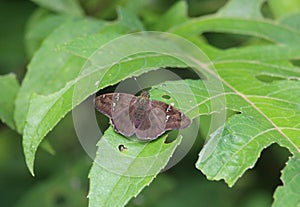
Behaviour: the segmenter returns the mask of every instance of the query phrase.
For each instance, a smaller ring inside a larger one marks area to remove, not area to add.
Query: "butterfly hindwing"
[[[141,124],[136,130],[136,134],[139,140],[152,140],[156,138],[165,132],[165,123],[166,125],[165,118],[165,112],[158,108],[149,108],[151,109],[147,111],[147,115],[146,117]]]

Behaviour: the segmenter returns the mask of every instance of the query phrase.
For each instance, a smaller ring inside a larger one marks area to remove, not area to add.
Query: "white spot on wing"
[[[116,95],[116,101],[119,101],[120,95],[118,92]]]
[[[112,111],[116,110],[115,109],[116,103],[114,102],[112,102]]]
[[[170,117],[170,115],[166,115],[166,121],[165,119],[166,123]]]
[[[171,107],[173,106],[169,105],[166,110],[166,112],[167,112],[171,111]]]

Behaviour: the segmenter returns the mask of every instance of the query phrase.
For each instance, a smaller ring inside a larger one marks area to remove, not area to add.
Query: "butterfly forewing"
[[[135,128],[132,121],[132,110],[137,98],[134,96],[129,94],[119,93],[110,93],[108,94],[104,94],[99,96],[95,98],[95,105],[98,110],[106,115],[110,118],[115,130],[126,136],[132,136],[135,132]]]
[[[113,94],[105,94],[98,96],[94,99],[94,103],[97,110],[102,113],[111,118],[112,117],[112,113],[111,109],[112,101]]]
[[[165,127],[164,131],[171,130],[180,129],[185,128],[191,124],[191,122],[189,118],[183,113],[174,107],[170,105],[160,101],[153,100],[151,103],[153,108],[159,108],[163,111],[165,112],[165,122],[166,120]]]

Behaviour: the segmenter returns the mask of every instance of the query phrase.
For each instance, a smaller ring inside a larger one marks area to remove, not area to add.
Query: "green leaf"
[[[125,25],[127,26],[125,27],[131,28],[131,29],[133,32],[140,31],[144,30],[144,26],[143,25],[136,15],[133,14],[130,10],[122,8],[119,8],[118,11],[118,15],[121,23]]]
[[[57,50],[58,45],[67,43],[67,42],[84,35],[99,31],[103,27],[103,23],[97,21],[85,19],[75,19],[73,18],[68,21],[52,32],[50,36],[43,42],[42,47],[38,50],[28,66],[28,70],[22,84],[16,100],[16,106],[15,117],[17,128],[20,134],[23,132],[26,116],[29,104],[29,99],[32,93],[43,94],[53,93],[65,86],[68,81],[77,76],[84,61],[79,58],[73,58],[72,55],[65,51]]]
[[[262,18],[262,16],[260,12],[261,5],[264,3],[264,0],[254,0],[250,1],[244,0],[231,0],[223,7],[219,10],[217,14],[223,16],[229,16],[233,17],[233,16],[245,18]]]
[[[0,89],[1,87],[0,94],[0,119],[10,127],[10,128],[15,129],[15,125],[13,117],[14,111],[14,104],[18,90],[19,90],[19,84],[14,74],[8,74],[10,75],[0,76]]]
[[[37,9],[31,16],[27,23],[26,33],[25,36],[25,43],[27,55],[31,58],[33,56],[34,52],[38,50],[38,49],[41,45],[44,39],[49,35],[57,28],[64,23],[71,20],[71,17],[64,15],[56,15],[47,11],[43,9]]]
[[[252,45],[254,46],[241,47],[229,49],[225,52],[219,52],[214,54],[210,56],[213,62],[229,61],[240,60],[247,60],[249,61],[254,60],[258,62],[268,62],[272,63],[282,61],[282,62],[286,62],[290,60],[291,59],[296,59],[299,57],[300,49],[299,47],[291,47],[283,45],[258,45],[260,46]]]
[[[280,20],[280,24],[284,25],[288,25],[286,26],[296,29],[298,31],[300,31],[300,12],[292,15],[291,15],[284,17],[286,18],[281,18]]]
[[[41,144],[41,147],[46,151],[52,155],[55,155],[56,151],[55,153],[55,150],[51,144],[48,140],[44,140]]]
[[[193,119],[198,117],[202,115],[208,115],[212,113],[216,113],[215,109],[209,100],[210,95],[209,88],[207,88],[208,84],[206,86],[205,81],[199,80],[193,80],[185,79],[187,80],[173,81],[167,81],[157,86],[154,86],[151,91],[151,99],[158,100],[162,101],[169,104],[174,104],[174,106],[178,108],[187,114],[189,118]],[[163,98],[167,95],[168,99]]]
[[[178,149],[186,142],[193,142],[197,135],[197,130],[193,129],[196,133],[191,132],[189,128],[183,131],[183,140],[177,139],[171,143],[165,144],[166,134],[155,141],[143,143],[130,139],[125,139],[122,135],[118,134],[110,127],[98,143],[98,150],[95,161],[90,173],[91,185],[89,197],[90,201],[90,206],[124,206],[130,199],[138,194],[145,186],[149,184],[164,167],[172,155],[176,157],[173,153],[180,141],[181,143]],[[154,87],[150,92],[152,99],[164,101],[170,104],[173,102],[174,105],[193,119],[201,114],[211,114],[213,109],[210,102],[204,102],[209,98],[209,94],[205,85],[201,80],[180,80],[178,81],[167,81]],[[118,149],[120,145],[124,145],[128,150],[120,151]],[[169,98],[165,99],[166,95]]]
[[[283,186],[278,187],[275,192],[274,197],[274,202],[272,206],[274,207],[289,206],[299,206],[300,200],[300,196],[299,198],[300,192],[299,186],[300,180],[300,161],[299,157],[294,157],[289,159],[289,161],[284,169],[282,173],[281,179],[283,182]]]
[[[39,5],[40,7],[45,8],[51,11],[63,14],[73,15],[80,16],[83,14],[82,8],[80,6],[79,2],[76,0],[54,0],[50,1],[44,0],[30,0],[32,1]]]
[[[72,66],[81,65],[77,63],[87,56],[86,62],[80,74],[74,79],[70,81],[59,91],[52,93],[48,90],[48,95],[33,95],[30,100],[30,104],[26,120],[26,124],[24,130],[23,144],[27,165],[33,174],[33,166],[34,156],[38,146],[44,137],[57,123],[66,113],[96,91],[107,86],[115,84],[126,78],[139,75],[148,71],[168,67],[177,67],[181,68],[190,65],[195,68],[205,66],[200,63],[208,62],[206,58],[199,49],[180,38],[173,36],[168,36],[169,40],[160,33],[140,33],[124,36],[111,41],[107,45],[105,41],[111,40],[115,36],[104,33],[97,42],[104,45],[93,53],[89,50],[85,50],[87,44],[82,44],[91,37],[81,38],[69,47],[67,45],[65,49],[75,54],[80,54],[78,60],[73,55]],[[130,47],[138,42],[139,44],[135,47]],[[179,46],[175,43],[179,41]]]
[[[90,173],[90,183],[89,204],[90,207],[99,206],[124,206],[132,197],[137,196],[139,192],[153,180],[160,171],[167,163],[179,142],[180,142],[181,138],[177,138],[174,142],[168,144],[164,143],[166,136],[163,136],[155,141],[144,143],[138,142],[124,138],[123,136],[118,134],[110,127],[98,143],[98,149],[96,157]],[[124,151],[119,151],[118,146],[122,144],[128,149]]]
[[[199,156],[196,166],[204,172],[209,179],[217,180],[224,179],[231,186],[235,183],[240,176],[249,168],[253,167],[262,150],[276,141],[280,145],[287,148],[295,155],[299,155],[300,151],[298,130],[300,130],[298,123],[300,122],[300,106],[299,101],[300,93],[299,70],[292,67],[282,67],[275,65],[259,63],[259,64],[248,62],[236,61],[231,62],[215,64],[225,88],[226,102],[226,107],[236,113],[233,116],[229,117],[224,128],[221,128],[213,134],[204,147]]]
[[[267,44],[235,48],[227,50],[206,50],[212,59],[217,72],[224,87],[224,94],[229,115],[223,126],[210,135],[210,138],[200,153],[196,166],[206,175],[208,179],[217,180],[224,179],[229,186],[233,185],[246,170],[253,167],[263,149],[274,143],[287,148],[297,158],[300,152],[299,136],[300,108],[299,99],[300,95],[299,68],[293,66],[288,60],[299,58],[299,31],[295,30],[297,26],[291,21],[280,24],[262,19],[251,19],[214,16],[215,15],[202,18],[195,18],[174,27],[170,31],[188,37],[206,32],[221,32],[247,35],[251,37],[258,37],[271,42]],[[293,191],[296,199],[299,194],[296,190],[290,189],[284,192]],[[230,2],[231,6],[238,2]],[[295,171],[292,176],[298,176]]]
[[[98,144],[99,148],[98,153],[91,171],[90,180],[91,178],[90,199],[90,206],[124,206],[130,198],[137,195],[143,188],[151,182],[158,173],[166,164],[166,163],[179,143],[178,138],[170,144],[164,144],[165,136],[164,136],[153,142],[142,143],[127,139],[120,135],[115,133],[110,127]],[[202,103],[210,96],[202,81],[198,80],[181,80],[179,81],[168,81],[154,87],[151,91],[151,99],[164,101],[170,104],[173,103],[178,108],[185,113],[192,119],[202,114],[207,114],[212,112],[212,106],[207,102],[197,106],[197,103]],[[188,131],[185,135],[180,146],[186,142],[193,142],[192,132]],[[117,147],[122,144],[128,148],[125,152],[120,152]],[[164,96],[170,96],[170,98],[164,100]],[[163,148],[168,146],[168,151]]]
[[[205,32],[220,32],[238,34],[251,36],[260,38],[274,43],[286,45],[290,47],[295,47],[300,44],[300,32],[274,22],[267,21],[263,19],[252,19],[240,18],[228,17],[211,16],[207,17],[199,18],[192,19],[171,29],[170,32],[181,35],[185,37]]]
[[[187,3],[184,1],[180,1],[173,6],[161,17],[160,17],[159,21],[156,21],[154,27],[155,30],[166,31],[175,25],[180,24],[188,20],[188,16],[187,12],[188,8],[187,7]]]
[[[300,2],[297,0],[288,0],[284,1],[276,0],[269,0],[268,3],[273,13],[273,14],[276,18],[280,18],[294,13],[299,13],[300,11]]]
[[[231,187],[235,182],[249,168],[253,167],[262,150],[271,144],[276,142],[282,146],[288,148],[295,156],[299,156],[300,143],[298,141],[299,121],[300,108],[299,79],[293,78],[300,77],[299,70],[294,68],[280,67],[277,65],[263,64],[244,62],[235,63],[229,62],[215,65],[217,68],[225,86],[229,84],[233,85],[238,89],[226,87],[224,93],[226,97],[226,106],[229,112],[233,113],[228,119],[225,124],[225,129],[221,128],[211,135],[211,137],[202,150],[196,165],[209,179],[217,180],[224,179]],[[205,86],[201,80],[186,80],[177,82],[178,81],[167,82],[151,90],[151,97],[154,99],[160,99],[165,95],[171,95],[185,94],[184,100],[195,100],[195,102],[185,101],[180,101],[180,106],[187,113],[189,117],[194,118],[200,115],[205,115],[218,112],[211,109],[210,96]],[[287,168],[297,169],[299,167],[296,160],[288,163]],[[183,82],[193,93],[189,93],[181,91]],[[290,193],[289,198],[297,199],[297,190],[291,187],[294,194]],[[169,103],[174,101],[174,99],[164,100]],[[293,170],[296,176],[299,171]],[[286,193],[283,188],[282,193]],[[296,186],[297,181],[293,182]],[[277,124],[273,127],[271,124]],[[294,203],[289,206],[295,206]]]

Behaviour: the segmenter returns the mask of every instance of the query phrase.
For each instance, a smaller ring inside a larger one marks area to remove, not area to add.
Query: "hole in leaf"
[[[168,132],[167,140],[166,138],[165,143],[170,143],[174,141],[178,136],[179,135],[179,131],[177,130],[173,130],[171,131]]]
[[[109,122],[109,118],[107,117],[103,114],[97,111],[95,112],[96,116],[97,123],[101,132],[103,132],[110,126]]]
[[[154,71],[150,71],[141,75],[137,77],[128,78],[124,80],[117,84],[109,86],[105,88],[98,91],[97,95],[114,92],[134,94],[138,95],[137,91],[141,92],[142,91],[144,90],[149,91],[151,88],[151,86],[162,84],[167,81],[176,81],[184,79],[189,79],[194,80],[205,79],[205,75],[197,73],[193,70],[190,68],[166,68],[164,69],[158,69]],[[170,76],[170,74],[174,73],[174,76]]]
[[[299,81],[300,81],[300,77],[289,77],[288,80]]]
[[[264,43],[270,43],[269,41],[262,39],[249,36],[245,35],[233,34],[222,33],[214,32],[204,32],[203,35],[209,44],[217,48],[222,49],[226,49],[233,48],[250,44],[252,45]]]
[[[288,162],[288,157],[292,154],[285,148],[283,148],[276,144],[272,144],[272,145],[262,151],[261,155],[256,164],[255,167],[252,172],[248,172],[250,173],[254,176],[257,181],[258,185],[262,188],[266,189],[269,192],[274,192],[278,185],[282,185],[282,181],[280,179],[281,174],[281,170],[285,167],[287,160]]]
[[[120,152],[126,151],[129,149],[124,145],[122,144],[118,146],[118,148]]]
[[[238,114],[242,114],[242,112],[241,111],[237,111],[229,109],[226,111],[227,119],[233,116]]]
[[[185,79],[197,80],[201,79],[204,80],[206,79],[204,75],[202,74],[198,74],[191,68],[167,68],[165,69],[173,73],[174,73],[180,77],[180,78]],[[159,73],[159,70],[158,71]]]
[[[170,100],[168,99],[172,99],[171,98],[169,95],[163,95],[162,98]]]
[[[281,77],[268,75],[258,75],[256,76],[255,76],[258,80],[266,83],[270,83],[274,81],[278,81],[285,80],[287,79]]]

